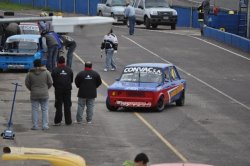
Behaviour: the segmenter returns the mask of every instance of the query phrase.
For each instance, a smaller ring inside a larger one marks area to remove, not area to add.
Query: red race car
[[[106,101],[106,105],[109,111],[115,111],[120,108],[145,108],[149,110],[155,110],[160,112],[164,110],[165,105],[171,103],[175,102],[179,106],[184,106],[185,97],[186,81],[180,77],[176,67],[172,64],[158,63],[140,63],[136,64],[132,64],[125,67],[121,76],[118,80],[108,87],[108,95]]]

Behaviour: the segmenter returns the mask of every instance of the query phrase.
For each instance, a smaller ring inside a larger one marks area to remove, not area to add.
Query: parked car
[[[28,70],[32,68],[33,66],[33,61],[36,59],[41,59],[43,64],[45,65],[46,63],[46,59],[44,51],[42,49],[41,36],[39,35],[26,34],[22,34],[20,35],[15,35],[8,37],[5,43],[4,48],[0,54],[0,68],[4,71],[10,69],[24,69]]]
[[[167,0],[135,0],[133,4],[133,5],[135,9],[136,23],[139,24],[144,24],[148,30],[150,27],[155,28],[157,28],[158,25],[164,25],[171,26],[172,31],[173,30],[176,29],[177,19],[177,11],[174,9],[170,8],[169,4],[165,1]]]
[[[35,34],[39,35],[40,34],[39,27],[37,23],[27,22],[21,22],[19,25],[21,32],[21,34]]]
[[[97,15],[101,16],[112,17],[114,18],[116,22],[123,22],[125,24],[127,23],[125,18],[124,15],[125,8],[126,2],[126,0],[101,0],[101,3],[98,3],[97,6]]]
[[[156,63],[138,63],[136,64],[132,64],[125,67],[121,76],[112,85],[108,87],[108,91],[106,101],[106,107],[111,111],[115,111],[121,108],[145,108],[149,110],[163,111],[166,104],[175,102],[179,106],[183,106],[185,99],[186,81],[180,77],[176,67],[172,64]]]

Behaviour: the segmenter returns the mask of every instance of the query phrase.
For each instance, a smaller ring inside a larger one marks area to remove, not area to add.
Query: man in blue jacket
[[[83,120],[83,111],[86,104],[87,109],[86,110],[86,119],[87,123],[91,123],[92,121],[94,107],[94,103],[95,99],[97,96],[97,89],[102,83],[101,77],[100,76],[96,71],[92,70],[92,63],[89,61],[88,60],[85,64],[85,70],[78,73],[75,79],[75,83],[77,88],[79,88],[78,93],[78,105],[76,117],[76,121],[80,124]]]

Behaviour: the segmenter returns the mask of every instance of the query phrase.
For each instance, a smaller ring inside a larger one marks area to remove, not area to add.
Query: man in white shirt
[[[129,34],[132,35],[134,34],[135,20],[135,10],[133,6],[129,4],[131,3],[127,2],[126,5],[127,6],[125,10],[125,16],[129,21]]]

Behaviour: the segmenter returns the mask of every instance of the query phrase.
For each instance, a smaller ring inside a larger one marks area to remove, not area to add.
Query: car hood
[[[151,91],[155,91],[159,89],[157,88],[159,88],[161,84],[157,83],[141,83],[135,82],[137,83],[133,82],[121,82],[117,81],[107,88],[110,90],[132,90]]]
[[[125,8],[126,7],[120,6],[113,6],[112,9],[112,11],[123,12],[124,12]]]

